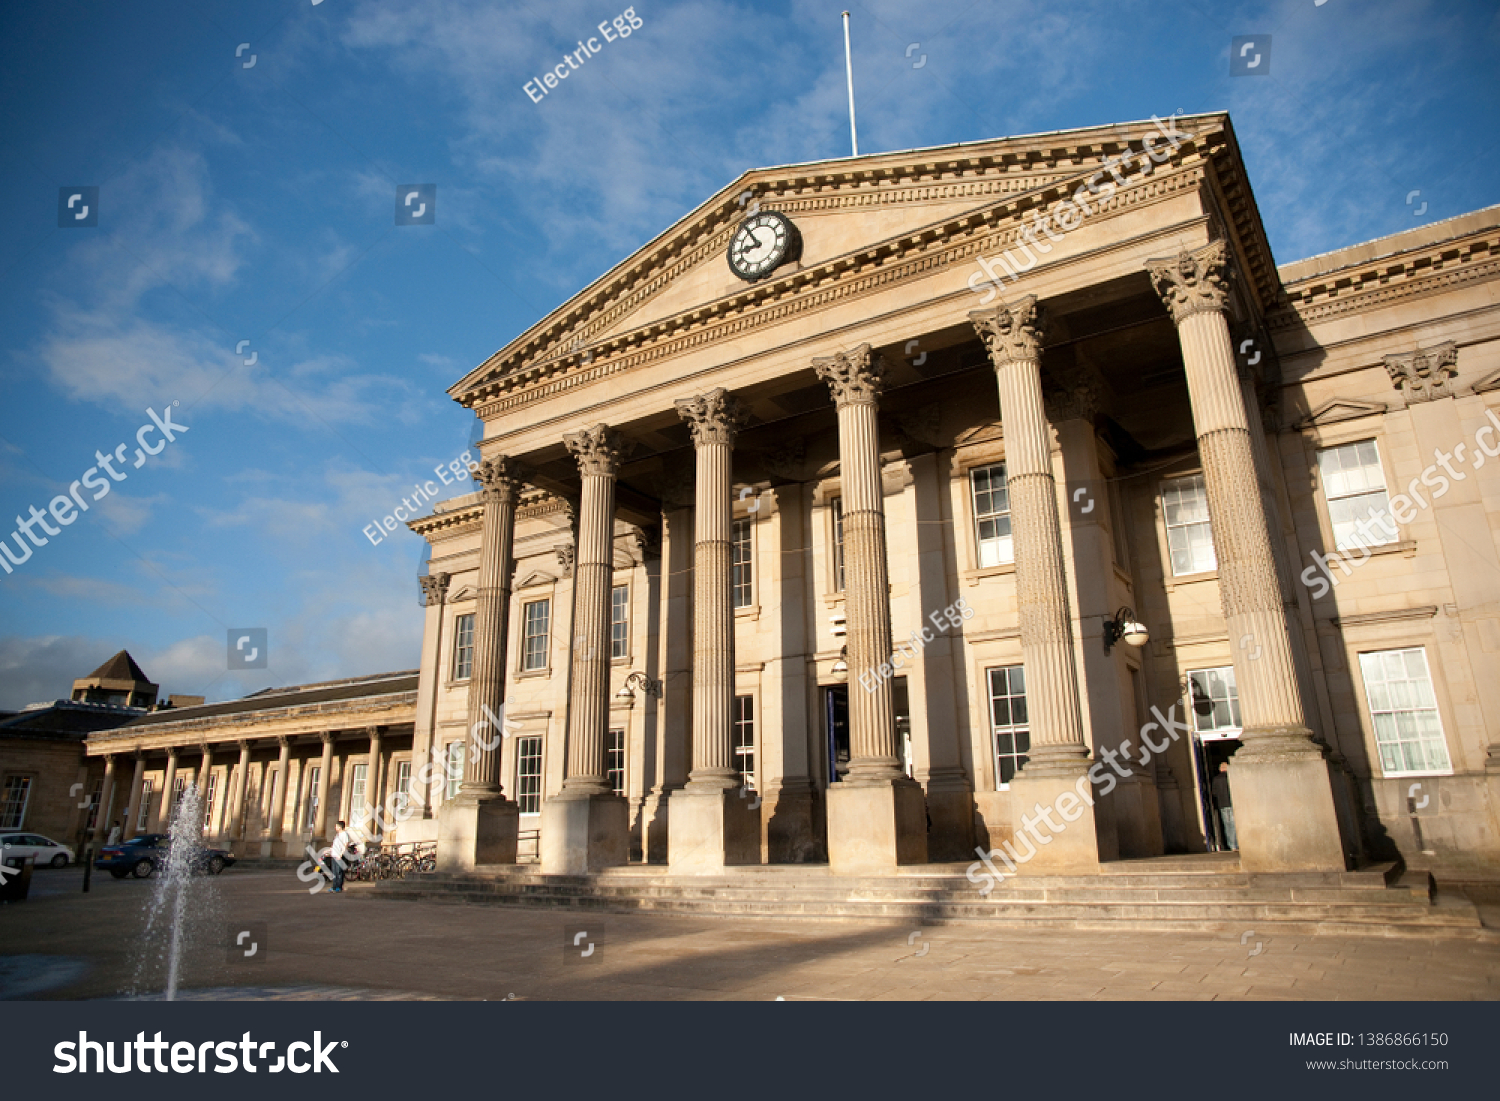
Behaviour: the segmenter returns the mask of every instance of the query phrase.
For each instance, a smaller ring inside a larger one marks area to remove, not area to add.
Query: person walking
[[[1237,839],[1229,780],[1229,766],[1227,761],[1219,763],[1219,770],[1211,782],[1211,790],[1218,809],[1223,831],[1225,848],[1232,851],[1238,849]]]
[[[349,832],[345,821],[341,820],[337,824],[337,832],[331,846],[329,871],[333,882],[331,893],[342,893],[346,860],[346,856],[358,854],[358,849]]]
[[[121,821],[117,819],[109,832],[106,843],[107,845],[112,846],[119,844],[122,833],[122,826]]]

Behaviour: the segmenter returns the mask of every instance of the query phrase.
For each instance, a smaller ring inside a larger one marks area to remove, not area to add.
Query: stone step
[[[1439,898],[1434,905],[1407,888],[1379,894],[1363,888],[1249,888],[1134,892],[1092,879],[1093,888],[1041,889],[1025,884],[997,889],[986,899],[966,883],[956,889],[922,889],[884,879],[885,889],[873,894],[826,880],[813,888],[770,890],[731,876],[728,883],[640,876],[633,884],[618,876],[432,876],[354,886],[356,894],[595,912],[607,911],[835,919],[915,924],[978,923],[1037,928],[1170,929],[1216,931],[1259,924],[1285,932],[1356,931],[1376,935],[1481,936],[1482,932],[1474,906],[1463,899]]]
[[[888,884],[876,887],[842,889],[833,884],[787,888],[777,892],[779,898],[806,903],[852,901],[903,901],[919,904],[976,899],[1049,902],[1069,901],[1134,903],[1151,902],[1316,903],[1381,906],[1409,906],[1419,901],[1410,892],[1398,890],[1379,892],[1342,888],[1261,887],[1172,889],[1104,886],[1076,887],[1052,887],[1020,881],[1010,881],[987,896],[980,896],[973,886],[935,888]],[[555,883],[512,880],[432,882],[432,891],[482,892],[497,896],[536,894],[564,897],[717,899],[727,901],[764,899],[765,889],[743,884],[644,881],[633,885],[618,883]]]

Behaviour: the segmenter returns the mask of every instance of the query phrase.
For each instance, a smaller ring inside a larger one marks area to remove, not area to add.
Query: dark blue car
[[[94,865],[96,869],[110,872],[117,880],[132,876],[143,879],[149,878],[167,862],[169,836],[162,834],[143,834],[122,844],[109,846],[100,850]],[[219,849],[200,849],[193,862],[192,870],[197,873],[216,875],[236,862],[230,851]]]

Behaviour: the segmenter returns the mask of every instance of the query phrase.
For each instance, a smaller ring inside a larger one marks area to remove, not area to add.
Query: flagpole
[[[850,49],[849,20],[851,14],[847,11],[842,12],[846,57],[846,69],[848,89],[851,138],[854,157],[859,155],[855,115],[854,91],[852,69],[852,57]]]

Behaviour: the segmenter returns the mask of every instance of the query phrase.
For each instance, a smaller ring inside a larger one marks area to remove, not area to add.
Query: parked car
[[[143,834],[122,844],[101,848],[95,862],[96,869],[110,872],[117,880],[132,876],[143,879],[151,877],[157,869],[166,865],[170,838],[164,834]],[[215,875],[235,863],[235,858],[228,850],[204,848],[198,851],[191,867],[192,872]]]
[[[65,867],[74,860],[73,850],[44,836],[26,833],[2,833],[0,837],[0,859],[35,857],[35,865],[48,865],[59,868]]]

